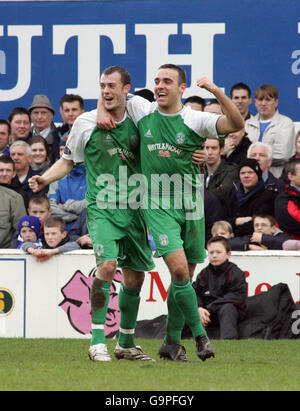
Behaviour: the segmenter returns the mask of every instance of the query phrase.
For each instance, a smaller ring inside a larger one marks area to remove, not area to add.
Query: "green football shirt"
[[[116,128],[109,131],[100,129],[96,125],[97,110],[82,114],[76,121],[73,126],[67,142],[65,151],[63,157],[76,163],[85,163],[87,174],[87,192],[86,197],[88,206],[96,204],[99,209],[114,209],[119,208],[124,209],[128,209],[128,200],[136,186],[127,183],[136,175],[140,175],[141,171],[140,164],[140,143],[138,131],[131,119],[125,113],[124,118],[120,122],[116,124]]]
[[[196,149],[201,147],[207,137],[222,138],[217,132],[216,125],[219,115],[193,110],[189,107],[183,107],[179,113],[169,115],[160,112],[156,103],[151,103],[137,95],[127,101],[127,111],[139,130],[141,141],[141,155],[142,171],[147,179],[148,187],[148,202],[146,207],[153,207],[155,202],[159,202],[159,207],[165,208],[164,205],[168,205],[168,199],[172,199],[175,208],[184,208],[184,201],[194,197],[201,187],[201,179],[198,166],[192,163],[192,152]]]

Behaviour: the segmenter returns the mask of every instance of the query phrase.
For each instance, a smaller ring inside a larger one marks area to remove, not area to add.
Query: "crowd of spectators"
[[[17,107],[8,114],[7,119],[0,120],[0,248],[12,248],[21,249],[35,256],[38,261],[44,261],[58,253],[86,247],[88,243],[86,230],[84,239],[71,237],[69,232],[73,224],[82,216],[81,211],[85,210],[86,178],[85,166],[81,164],[75,166],[66,178],[36,193],[31,190],[28,181],[33,175],[43,175],[62,155],[71,127],[78,116],[84,112],[84,102],[81,96],[70,94],[62,97],[60,101],[60,113],[62,120],[62,125],[54,124],[53,119],[55,111],[47,95],[35,95],[29,108]]]
[[[208,138],[200,149],[206,154],[195,161],[204,177],[204,205],[206,213],[206,242],[212,237],[219,235],[227,237],[233,250],[300,249],[300,131],[296,135],[293,121],[278,111],[279,96],[276,87],[270,84],[262,85],[255,90],[254,99],[256,114],[251,114],[249,108],[252,102],[251,89],[245,83],[237,83],[230,89],[230,97],[238,108],[245,121],[245,129],[230,134],[223,140]],[[21,248],[30,252],[42,261],[58,252],[73,249],[93,249],[86,225],[86,172],[84,164],[75,165],[69,175],[38,193],[33,193],[28,183],[30,176],[44,174],[62,155],[69,133],[77,117],[84,112],[84,102],[81,96],[68,94],[60,99],[61,124],[54,124],[53,119],[55,112],[48,96],[36,94],[29,108],[17,107],[7,114],[7,119],[0,119],[0,248]],[[220,105],[216,99],[206,100],[198,96],[191,96],[182,103],[196,110],[221,114]],[[51,246],[45,233],[45,226],[48,232],[56,232],[57,243]],[[144,97],[154,99],[153,92],[144,89]],[[37,253],[37,249],[56,250]]]

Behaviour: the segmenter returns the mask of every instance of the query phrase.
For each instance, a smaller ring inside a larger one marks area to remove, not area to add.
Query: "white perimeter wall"
[[[55,338],[90,338],[90,312],[89,291],[95,270],[95,260],[92,251],[79,251],[53,257],[49,261],[42,263],[37,263],[33,257],[16,250],[0,250],[0,337]],[[300,301],[300,253],[284,251],[277,252],[263,251],[245,253],[233,252],[231,260],[237,264],[246,274],[249,296],[265,291],[272,286],[280,282],[288,284],[295,302]],[[138,320],[151,319],[167,313],[166,300],[170,277],[162,259],[155,259],[156,267],[151,272],[147,272],[141,295],[141,302]],[[121,277],[120,272],[116,277],[112,287],[107,324],[105,331],[107,335],[117,330],[119,322],[118,295]],[[208,263],[197,266],[196,274]],[[14,301],[10,307],[9,300]]]

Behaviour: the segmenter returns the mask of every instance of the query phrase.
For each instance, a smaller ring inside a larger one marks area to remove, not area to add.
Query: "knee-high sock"
[[[193,287],[189,278],[186,281],[180,282],[172,280],[174,288],[174,297],[176,302],[183,313],[185,321],[191,330],[194,338],[200,335],[206,334],[202,324],[198,310],[197,300],[195,291]]]
[[[134,340],[134,336],[138,312],[140,301],[140,289],[130,289],[121,284],[119,295],[120,322],[119,338],[118,341],[120,346],[124,348],[130,348],[135,346]]]
[[[184,315],[176,301],[174,295],[174,291],[173,282],[171,282],[168,294],[167,301],[168,310],[166,335],[164,340],[166,344],[179,343],[181,342],[181,337],[183,326],[184,328],[185,320]]]
[[[100,279],[96,277],[92,285],[90,293],[91,304],[92,324],[92,336],[91,345],[102,343],[106,343],[104,332],[104,326],[106,319],[109,300],[111,282],[107,282]]]

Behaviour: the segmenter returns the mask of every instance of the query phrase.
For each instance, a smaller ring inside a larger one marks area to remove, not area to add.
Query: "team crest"
[[[180,145],[184,143],[185,139],[185,134],[183,133],[177,133],[176,136],[175,140],[178,145]]]
[[[102,244],[98,244],[100,245],[97,245],[96,250],[96,252],[95,252],[98,257],[99,257],[103,254],[104,250],[104,246]]]
[[[159,242],[161,246],[167,246],[169,244],[169,240],[167,235],[165,234],[163,234],[159,236]]]

